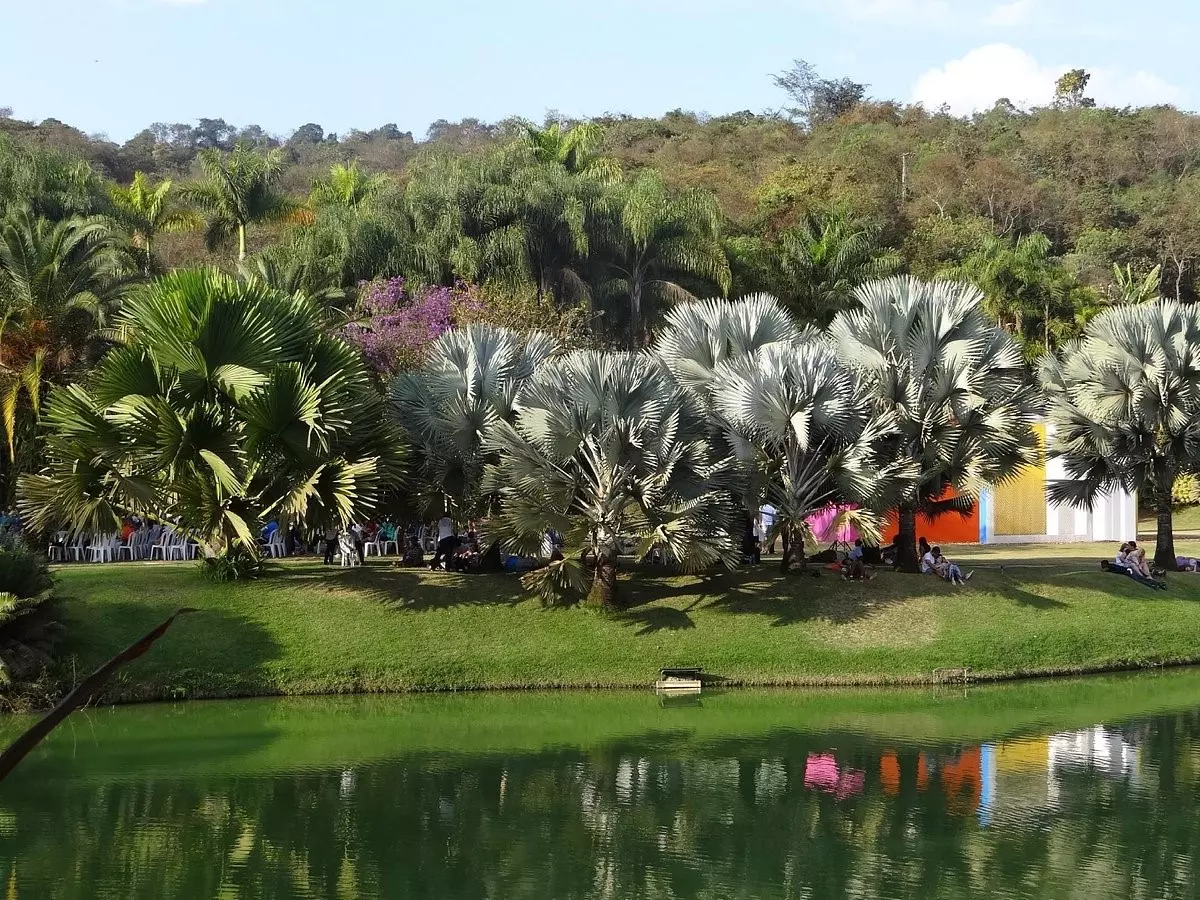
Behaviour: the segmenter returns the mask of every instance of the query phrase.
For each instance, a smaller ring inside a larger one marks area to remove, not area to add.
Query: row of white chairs
[[[123,541],[118,533],[90,535],[77,534],[72,538],[68,532],[59,531],[48,546],[47,555],[50,560],[64,562],[68,561],[102,563],[124,560],[192,560],[196,558],[198,546],[195,542],[169,528],[164,528],[157,541],[152,541],[150,530],[140,529]]]

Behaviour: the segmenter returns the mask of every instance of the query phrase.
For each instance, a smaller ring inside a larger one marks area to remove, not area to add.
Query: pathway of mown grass
[[[61,591],[68,599],[64,678],[89,669],[181,605],[202,611],[179,622],[149,655],[122,673],[109,698],[126,699],[429,689],[646,686],[663,665],[695,665],[737,684],[878,683],[926,679],[938,668],[969,667],[982,676],[1074,671],[1200,659],[1200,576],[1174,576],[1170,592],[1156,593],[1095,569],[1095,556],[1107,548],[1008,550],[1003,558],[983,548],[959,554],[982,567],[967,589],[955,589],[931,579],[885,573],[869,584],[845,584],[827,573],[819,579],[780,576],[772,564],[712,578],[670,577],[642,569],[623,585],[635,605],[625,613],[607,614],[583,608],[547,609],[527,596],[516,578],[408,571],[375,561],[361,569],[328,569],[309,561],[288,563],[272,576],[250,585],[215,585],[204,580],[192,565],[122,565],[65,567],[59,571]]]

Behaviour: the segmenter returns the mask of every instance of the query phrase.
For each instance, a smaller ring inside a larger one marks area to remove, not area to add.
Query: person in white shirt
[[[453,535],[454,531],[453,521],[447,516],[443,516],[438,523],[438,540],[439,542]]]
[[[959,566],[953,563],[942,555],[940,547],[934,546],[922,559],[922,572],[927,573],[934,573],[953,584],[960,585],[965,584],[970,578],[972,573],[963,573]]]

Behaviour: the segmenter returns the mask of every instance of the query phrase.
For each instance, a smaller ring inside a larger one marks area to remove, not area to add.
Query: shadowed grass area
[[[673,576],[651,568],[629,573],[620,586],[631,608],[616,614],[581,608],[545,608],[525,594],[518,580],[504,576],[470,576],[400,569],[375,561],[360,569],[329,569],[310,561],[287,562],[262,582],[230,585],[208,583],[192,565],[65,566],[58,572],[66,602],[68,632],[61,672],[64,682],[96,665],[181,605],[202,610],[178,623],[150,654],[121,673],[106,700],[450,689],[648,686],[661,666],[699,666],[730,684],[776,685],[846,683],[878,684],[929,681],[935,669],[969,667],[980,677],[1079,672],[1200,660],[1200,576],[1174,575],[1168,592],[1152,592],[1124,578],[1099,573],[1096,563],[1106,547],[968,548],[954,554],[977,574],[965,589],[929,578],[883,572],[869,583],[845,583],[827,571],[819,578],[781,576],[774,564],[711,576]]]

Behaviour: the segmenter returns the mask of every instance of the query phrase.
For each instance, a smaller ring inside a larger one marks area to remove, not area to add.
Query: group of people
[[[972,578],[973,573],[969,572],[964,573],[959,566],[944,556],[939,546],[931,546],[925,538],[921,537],[919,541],[919,550],[921,570],[923,574],[934,574],[954,585],[963,585]]]
[[[1151,567],[1144,548],[1139,548],[1135,540],[1121,544],[1112,562],[1106,560],[1102,561],[1101,567],[1104,571],[1129,577],[1154,589],[1165,590],[1167,586],[1161,572],[1157,572]],[[1195,571],[1196,561],[1188,558],[1177,559],[1181,569]]]

